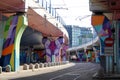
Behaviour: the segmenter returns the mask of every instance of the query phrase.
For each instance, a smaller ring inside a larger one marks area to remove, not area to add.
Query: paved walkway
[[[71,67],[75,65],[75,63],[70,63],[62,65],[48,67],[36,69],[31,70],[33,69],[29,70],[21,70],[18,72],[4,72],[1,74],[0,75],[0,80],[11,80],[15,78],[27,77],[35,75],[36,75],[40,74],[38,75],[43,74],[56,71],[60,70]]]
[[[120,75],[117,75],[105,76],[107,78],[100,79],[96,78],[98,79],[95,78],[93,79],[93,75],[100,69],[100,65],[95,63],[69,63],[67,64],[61,65],[48,67],[30,70],[21,70],[18,72],[7,72],[9,73],[4,72],[1,74],[0,75],[0,80],[116,80],[120,80],[120,78],[114,79],[117,77],[115,76],[119,77],[118,76],[120,77]]]
[[[32,75],[28,77],[24,77],[13,79],[10,80],[93,80],[92,76],[94,76],[92,75],[96,73],[99,68],[99,64],[91,63],[71,63],[74,64],[74,65],[70,67],[69,64],[67,68],[64,67],[63,69],[59,69],[55,71],[46,73],[44,74],[40,74]],[[60,68],[60,67],[61,66],[57,67]]]

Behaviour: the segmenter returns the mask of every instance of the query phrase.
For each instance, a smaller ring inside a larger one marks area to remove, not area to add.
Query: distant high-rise
[[[68,32],[69,36],[69,46],[72,47],[81,45],[91,40],[92,40],[93,36],[92,29],[90,28],[82,27],[74,25],[64,25],[64,26]]]

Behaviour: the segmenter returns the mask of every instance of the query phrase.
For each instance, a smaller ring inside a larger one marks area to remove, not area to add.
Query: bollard
[[[60,65],[60,62],[58,62],[58,65]]]
[[[55,62],[55,66],[57,66],[57,62]]]
[[[63,62],[62,60],[61,65],[64,65],[64,61]]]
[[[51,66],[55,66],[54,61],[53,63],[52,61]]]
[[[66,61],[63,61],[63,64],[66,64]]]
[[[61,60],[60,65],[62,65],[62,61]]]
[[[23,70],[28,70],[28,65],[26,64],[23,65]]]
[[[58,66],[58,62],[56,62],[57,67]]]
[[[32,63],[29,65],[29,69],[34,69],[34,65]]]
[[[58,65],[60,65],[60,62],[58,62]]]
[[[48,67],[48,63],[44,63],[44,67]]]
[[[48,67],[52,66],[52,63],[50,61],[48,64]]]
[[[39,65],[40,68],[43,68],[44,66],[43,62],[42,64],[41,62]]]
[[[37,62],[35,65],[35,69],[38,69],[39,68],[39,64]]]
[[[11,72],[11,66],[9,65],[8,64],[5,68],[6,73],[7,72]]]

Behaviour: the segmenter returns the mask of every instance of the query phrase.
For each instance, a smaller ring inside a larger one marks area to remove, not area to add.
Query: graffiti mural
[[[105,46],[104,41],[107,37],[111,37],[112,34],[111,29],[111,24],[109,20],[106,16],[102,15],[93,15],[92,18],[92,24],[98,35],[99,36],[102,48],[101,50],[101,54],[104,54],[104,48]]]
[[[55,42],[56,46],[55,53],[54,51],[55,57],[55,61],[57,62],[61,60],[61,56],[62,54],[61,50],[63,42],[63,38],[61,37],[59,37]]]
[[[43,37],[42,41],[45,47],[46,59],[47,62],[57,62],[61,60],[61,55],[64,56],[65,56],[65,52],[64,55],[63,55],[61,51],[63,42],[63,37],[59,37],[58,39],[54,40],[50,40],[49,38],[45,37]]]
[[[1,63],[2,61],[1,65],[4,67],[7,65],[11,65],[12,70],[16,70],[18,67],[19,63],[19,59],[18,54],[20,52],[15,48],[19,48],[19,45],[20,39],[23,31],[24,31],[24,29],[20,31],[21,28],[21,27],[25,26],[24,23],[24,17],[22,16],[17,15],[9,17],[7,21],[6,22],[3,35],[4,35],[3,44],[2,52]],[[16,44],[16,40],[19,40],[17,43]],[[17,50],[18,52],[15,51]],[[20,33],[19,35],[19,31]],[[16,46],[17,44],[18,46]]]
[[[51,62],[51,52],[49,48],[50,42],[50,40],[46,37],[45,36],[42,40],[43,45],[44,43],[45,48],[46,60],[47,62]]]
[[[0,28],[0,59],[2,55],[2,52],[3,42],[4,38],[3,40],[4,34],[3,36],[4,31],[4,27],[6,22],[5,21],[1,21]]]
[[[66,61],[67,60],[67,56],[66,51],[68,48],[68,46],[64,45],[62,47],[61,60],[62,61]]]

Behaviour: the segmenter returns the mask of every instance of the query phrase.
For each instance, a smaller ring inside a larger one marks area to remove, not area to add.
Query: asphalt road
[[[60,67],[54,67],[53,70],[49,71],[51,72],[44,73],[45,70],[45,72],[51,69],[44,69],[43,73],[40,73],[39,75],[39,71],[27,72],[23,73],[25,72],[22,72],[22,75],[25,75],[22,77],[13,78],[9,79],[10,78],[6,79],[8,78],[5,79],[5,78],[1,80],[92,80],[92,78],[93,74],[94,74],[98,71],[99,67],[99,64],[91,63],[76,63],[72,66],[67,68],[61,69],[59,70]],[[17,76],[19,73],[18,74],[14,74],[14,76]],[[30,74],[29,76],[25,76],[26,75],[27,75]],[[56,70],[54,69],[59,68]],[[11,75],[13,76],[12,73]]]

